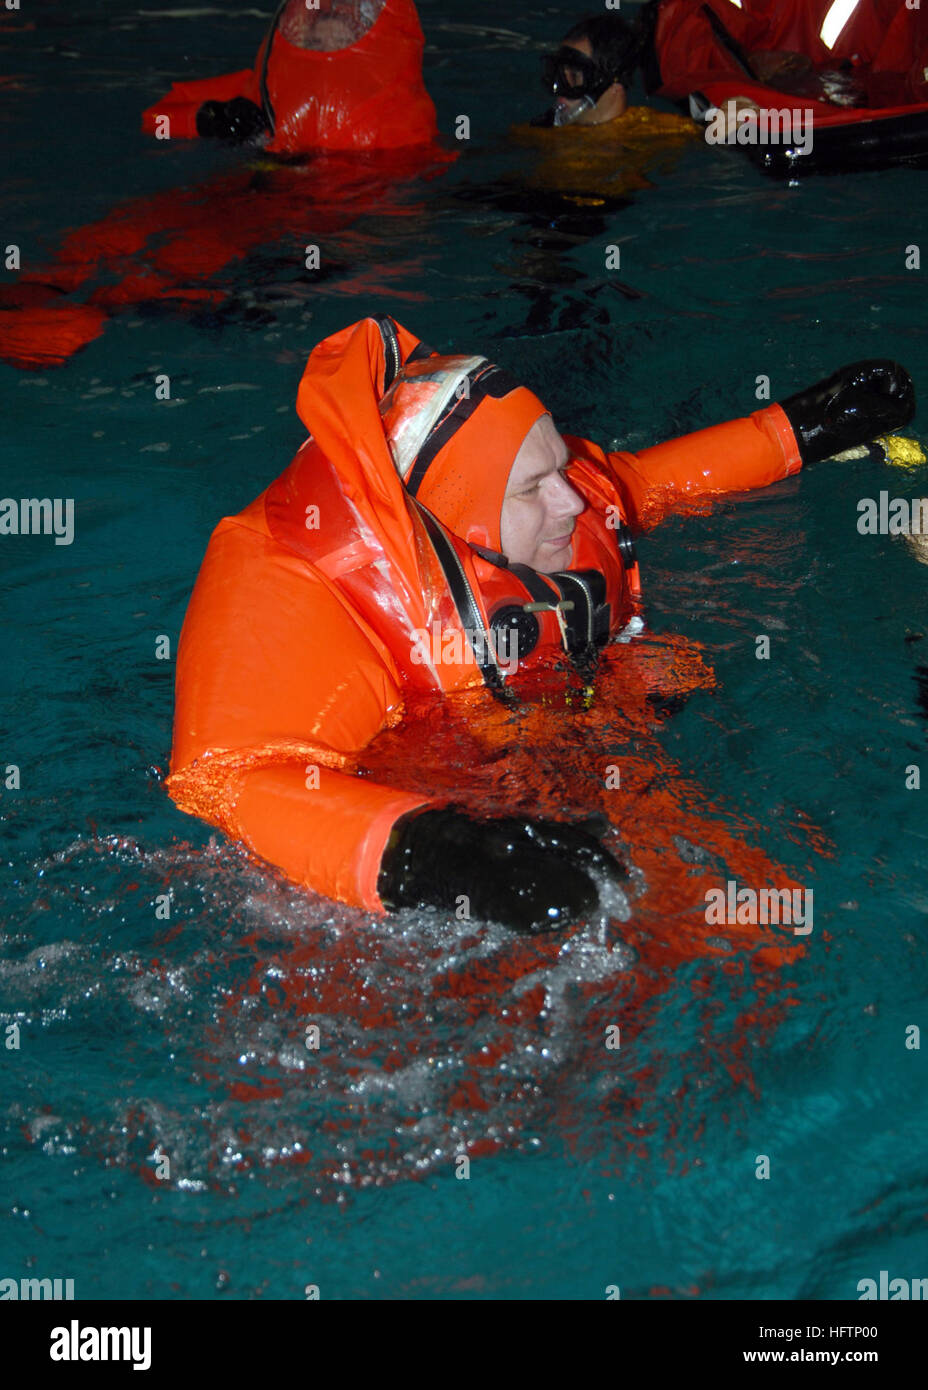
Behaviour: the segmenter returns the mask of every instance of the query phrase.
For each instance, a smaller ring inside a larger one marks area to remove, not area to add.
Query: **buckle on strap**
[[[553,612],[557,621],[562,642],[565,652],[569,653],[571,649],[570,633],[564,614],[574,609],[574,604],[572,600],[562,600],[556,603],[547,603],[535,602],[523,605],[523,611],[530,613],[549,611]]]

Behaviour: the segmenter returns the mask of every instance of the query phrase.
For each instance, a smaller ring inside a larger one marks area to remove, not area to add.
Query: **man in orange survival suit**
[[[472,913],[529,932],[585,917],[597,902],[596,880],[621,871],[589,828],[522,817],[479,819],[434,797],[355,774],[356,756],[381,730],[399,721],[411,695],[490,691],[506,695],[508,679],[496,658],[505,636],[522,670],[568,654],[581,656],[627,627],[638,607],[638,574],[631,534],[691,499],[764,486],[912,419],[913,387],[903,368],[883,361],[856,364],[778,405],[634,455],[604,452],[589,441],[559,435],[542,401],[483,357],[438,356],[390,318],[368,318],[328,338],[312,352],[299,389],[298,411],[310,434],[289,468],[238,516],[223,520],[214,532],[191,599],[180,643],[170,793],[181,808],[205,818],[298,881],[330,897],[373,911],[429,904],[452,911],[466,894]],[[461,637],[457,656],[448,656],[447,635]]]

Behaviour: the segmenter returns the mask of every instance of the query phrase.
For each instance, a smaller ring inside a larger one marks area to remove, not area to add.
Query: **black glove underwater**
[[[264,133],[269,129],[264,113],[256,104],[245,98],[239,97],[227,102],[211,100],[204,103],[196,113],[196,133],[203,138],[214,138],[235,143],[243,143]]]
[[[915,394],[911,379],[905,369],[895,362],[880,359],[863,361],[841,368],[829,378],[779,403],[794,430],[803,464],[817,462],[849,449],[870,442],[879,435],[908,425],[915,413]]]
[[[420,812],[398,822],[383,857],[378,884],[379,895],[388,908],[432,906],[455,912],[464,896],[468,901],[468,915],[500,922],[518,932],[533,933],[559,928],[589,915],[598,905],[598,890],[592,875],[594,869],[624,880],[628,873],[590,831],[576,825],[530,819],[502,818],[479,821],[452,807]]]

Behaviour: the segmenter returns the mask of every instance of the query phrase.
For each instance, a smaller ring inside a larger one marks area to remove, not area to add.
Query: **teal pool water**
[[[439,176],[409,180],[372,208],[363,177],[336,211],[307,199],[306,228],[330,273],[314,279],[273,239],[220,272],[221,304],[131,305],[65,367],[33,374],[0,365],[6,416],[1,495],[75,498],[74,544],[36,535],[2,540],[1,767],[18,766],[21,786],[0,791],[3,878],[0,1019],[4,1032],[0,1277],[73,1277],[78,1298],[300,1298],[315,1284],[324,1298],[602,1298],[612,1284],[627,1298],[855,1298],[861,1278],[928,1276],[925,1063],[905,1030],[925,1024],[928,819],[905,769],[925,766],[928,707],[928,569],[903,537],[858,535],[861,497],[928,495],[928,469],[832,461],[780,486],[662,526],[640,543],[650,631],[699,643],[718,680],[655,729],[660,761],[693,788],[691,854],[706,808],[815,891],[815,930],[800,952],[771,974],[735,956],[695,955],[635,988],[621,920],[534,961],[496,928],[467,932],[436,917],[376,921],[301,892],[174,808],[164,791],[172,718],[173,660],[156,656],[159,637],[175,642],[210,528],[281,472],[303,437],[292,405],[305,357],[318,339],[370,311],[388,311],[436,346],[483,350],[532,385],[565,429],[632,449],[756,409],[756,378],[769,375],[774,400],[858,357],[895,357],[928,384],[923,278],[904,263],[925,227],[925,174],[909,169],[778,186],[733,153],[692,144],[621,207],[585,218],[514,207],[497,189],[529,157],[507,143],[507,127],[543,106],[536,57],[576,16],[559,3],[517,22],[487,3],[423,4],[427,77],[445,133],[471,112],[471,139]],[[171,79],[244,65],[259,42],[257,16],[76,1],[63,16],[0,30],[11,83],[1,120],[9,160],[4,237],[47,261],[67,229],[102,218],[119,201],[208,185],[241,167],[240,153],[146,142],[137,114]],[[679,921],[647,921],[648,935],[701,929],[682,881]],[[605,246],[621,245],[621,289],[605,266]],[[759,633],[772,636],[772,661],[754,659]],[[609,1024],[623,1029],[619,1052],[602,1044]],[[158,374],[171,376],[171,400],[155,399]],[[309,1021],[322,1031],[318,1051],[305,1046]]]

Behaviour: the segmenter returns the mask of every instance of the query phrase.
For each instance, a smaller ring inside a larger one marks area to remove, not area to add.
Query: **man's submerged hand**
[[[627,870],[584,825],[516,817],[476,820],[454,807],[419,812],[396,826],[382,861],[378,892],[387,907],[439,906],[460,916],[494,920],[519,932],[534,933],[562,928],[595,912],[599,899],[596,874],[617,882],[627,878]]]

